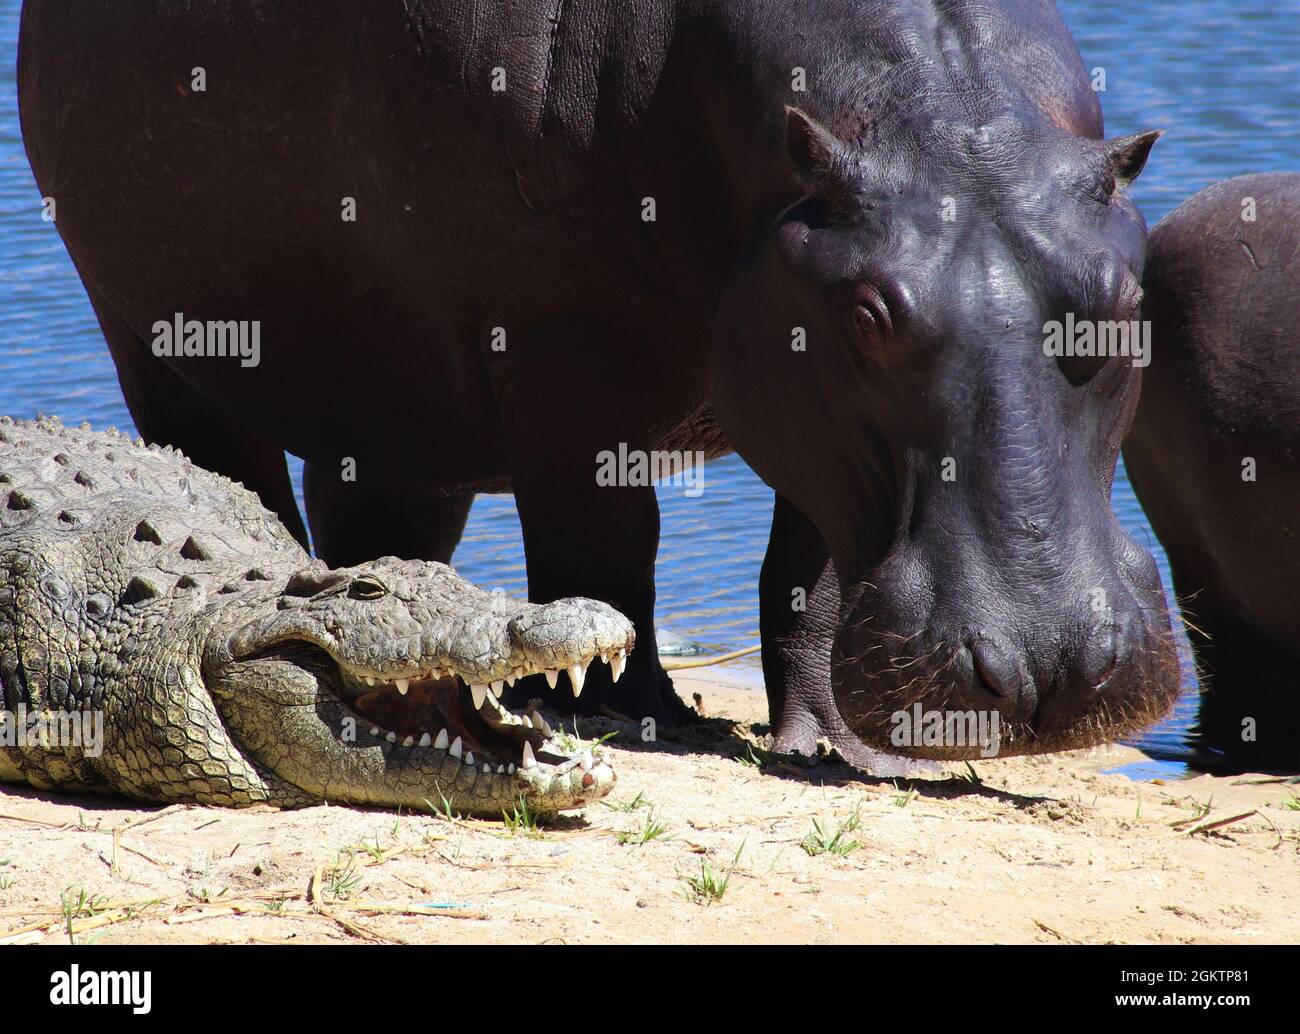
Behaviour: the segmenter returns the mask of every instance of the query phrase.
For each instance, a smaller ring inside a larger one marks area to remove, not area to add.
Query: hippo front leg
[[[615,383],[602,383],[617,342],[627,340],[627,331],[596,338],[596,320],[563,320],[532,331],[522,340],[510,339],[505,352],[493,356],[490,367],[510,474],[523,532],[530,601],[541,603],[578,595],[611,604],[634,623],[636,644],[616,685],[609,665],[593,662],[581,680],[581,695],[575,698],[571,677],[563,672],[552,689],[537,675],[516,685],[511,699],[521,702],[537,696],[562,714],[595,714],[606,708],[638,721],[651,717],[658,724],[677,725],[693,714],[679,698],[658,660],[654,621],[655,588],[654,573],[660,526],[657,500],[652,485],[610,484],[598,475],[602,453],[617,452],[621,442],[631,449],[644,448],[642,400],[614,374]]]
[[[873,754],[843,721],[831,693],[831,652],[840,614],[839,582],[822,536],[805,515],[779,493],[775,497],[772,527],[760,578],[760,627],[763,669],[775,750],[811,755],[816,753],[818,739],[825,739],[852,764],[869,769]]]

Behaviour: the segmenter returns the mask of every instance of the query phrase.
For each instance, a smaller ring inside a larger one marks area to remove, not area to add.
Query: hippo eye
[[[882,344],[892,331],[892,324],[887,306],[880,292],[870,285],[860,284],[854,288],[853,303],[853,315],[855,323],[866,341],[875,346]]]
[[[379,579],[371,575],[362,575],[353,579],[349,587],[348,594],[349,598],[360,600],[372,600],[379,599],[387,595],[389,590]]]

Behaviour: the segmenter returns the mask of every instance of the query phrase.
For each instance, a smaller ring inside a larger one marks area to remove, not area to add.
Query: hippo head
[[[800,509],[820,529],[839,577],[841,600],[830,677],[837,706],[851,729],[869,745],[916,757],[961,758],[988,752],[944,737],[899,739],[900,717],[981,713],[997,723],[1000,754],[1038,753],[1108,742],[1163,715],[1178,693],[1176,653],[1156,563],[1119,527],[1108,502],[1118,452],[1137,403],[1142,359],[1056,354],[1051,330],[1136,320],[1145,234],[1142,218],[1122,190],[1140,171],[1158,132],[1099,142],[1003,115],[971,122],[933,118],[900,131],[887,148],[872,146],[873,127],[836,134],[799,110],[787,109],[786,146],[806,195],[782,213],[732,274],[717,320],[712,386],[718,417],[730,441],[763,479]]]

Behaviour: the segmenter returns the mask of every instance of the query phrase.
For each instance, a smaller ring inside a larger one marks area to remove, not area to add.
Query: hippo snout
[[[1114,677],[1122,651],[1127,654],[1126,642],[1134,633],[1126,620],[1123,629],[1103,622],[1081,630],[1067,642],[1014,644],[1009,637],[986,628],[967,634],[956,650],[954,688],[956,700],[969,708],[1000,711],[1001,720],[1028,724],[1039,730],[1064,722],[1092,707]],[[1036,669],[1043,669],[1045,674],[1035,676]]]
[[[1104,579],[1094,573],[1071,588],[1036,594],[1013,584],[993,594],[986,579],[980,591],[963,592],[959,583],[927,594],[910,591],[879,575],[865,588],[839,645],[833,676],[837,705],[849,727],[870,745],[907,756],[952,759],[1049,752],[1109,743],[1156,720],[1173,704],[1179,685],[1177,660],[1159,581],[1145,587],[1131,584],[1117,572]],[[993,745],[960,735],[966,727],[993,731]]]

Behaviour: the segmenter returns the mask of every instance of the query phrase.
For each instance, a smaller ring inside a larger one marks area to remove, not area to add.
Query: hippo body
[[[1162,220],[1153,231],[1145,274],[1143,313],[1152,325],[1152,362],[1143,373],[1141,403],[1123,451],[1132,483],[1169,557],[1176,590],[1189,617],[1188,632],[1204,683],[1198,737],[1208,762],[1239,768],[1300,769],[1300,546],[1300,173],[1240,176],[1203,190]]]
[[[1134,396],[1127,370],[1063,368],[1038,348],[1041,320],[1069,309],[1118,315],[1135,299],[1146,228],[1121,189],[1141,168],[1155,134],[1103,141],[1100,108],[1072,39],[1051,2],[593,2],[581,4],[226,0],[134,13],[106,0],[61,5],[28,1],[23,8],[19,62],[21,125],[32,166],[104,329],[137,428],[252,488],[303,538],[282,452],[304,457],[307,516],[318,554],[337,566],[381,554],[446,561],[459,538],[474,493],[513,490],[520,510],[532,600],[584,595],[608,601],[634,620],[639,645],[618,688],[594,671],[578,705],[673,721],[682,709],[655,657],[653,572],[660,520],[652,487],[597,485],[598,455],[609,450],[739,452],[778,493],[760,594],[765,668],[777,748],[811,751],[823,736],[857,759],[864,741],[890,750],[888,715],[902,702],[1001,708],[1021,732],[1014,752],[1092,743],[1156,716],[1173,697],[1163,599],[1152,567],[1111,518],[1105,494]],[[185,319],[259,321],[260,361],[157,355],[157,324]],[[960,472],[953,488],[939,470],[953,456]]]

